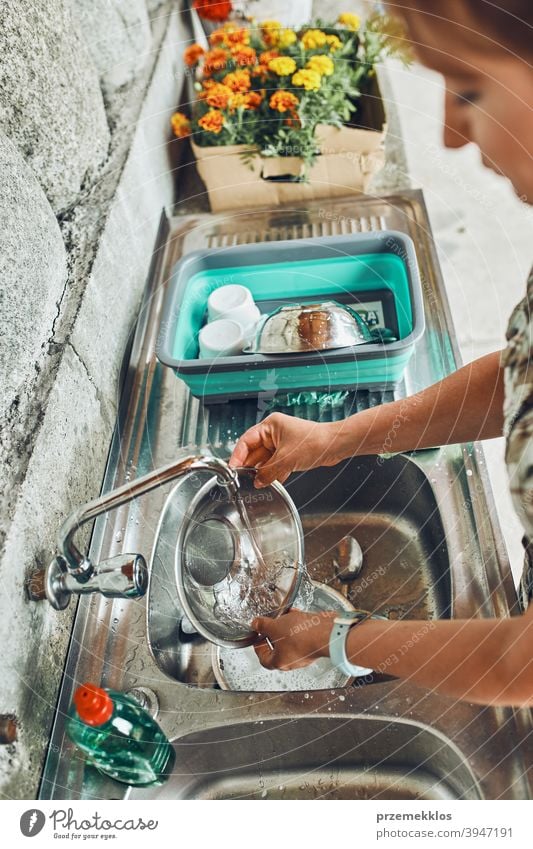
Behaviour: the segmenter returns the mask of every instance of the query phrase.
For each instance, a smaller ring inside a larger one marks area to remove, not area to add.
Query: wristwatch
[[[361,610],[356,610],[349,612],[345,612],[334,619],[329,641],[329,650],[330,658],[334,666],[351,677],[360,677],[373,673],[372,669],[359,666],[350,663],[346,653],[346,640],[350,629],[355,625],[368,619],[373,618],[386,619],[386,617],[374,614]]]

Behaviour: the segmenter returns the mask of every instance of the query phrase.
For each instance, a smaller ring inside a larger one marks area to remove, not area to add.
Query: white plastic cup
[[[205,325],[201,329],[198,335],[200,358],[213,358],[237,355],[241,353],[246,343],[244,334],[241,326],[238,322],[228,319],[219,319]]]
[[[251,292],[247,287],[237,284],[232,284],[217,288],[210,294],[207,304],[209,322],[221,319],[229,319],[239,323],[246,338],[253,334],[256,325],[260,317],[260,312],[253,299]]]

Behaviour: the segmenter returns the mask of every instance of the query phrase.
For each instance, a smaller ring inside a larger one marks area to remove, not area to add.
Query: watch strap
[[[333,626],[330,634],[329,647],[330,658],[334,666],[351,677],[360,677],[373,673],[372,669],[352,664],[348,659],[346,651],[346,639],[351,628],[355,625],[370,618],[371,614],[365,611],[354,611],[341,614],[334,619]]]

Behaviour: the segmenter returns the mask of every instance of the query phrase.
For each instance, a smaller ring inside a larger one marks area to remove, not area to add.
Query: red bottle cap
[[[103,724],[111,718],[114,706],[111,698],[105,690],[94,685],[86,683],[76,689],[73,699],[79,718],[88,725],[94,726],[98,726]]]

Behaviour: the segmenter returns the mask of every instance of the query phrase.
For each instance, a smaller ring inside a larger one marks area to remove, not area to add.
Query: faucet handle
[[[68,605],[73,594],[79,595],[97,592],[108,598],[137,598],[145,595],[148,584],[148,568],[143,555],[124,553],[104,561],[95,566],[88,580],[82,583],[73,576],[63,558],[59,556],[52,561],[46,573],[45,594],[51,605],[57,610],[64,610]]]
[[[88,583],[96,583],[98,591],[103,595],[107,597],[135,598],[145,596],[148,584],[148,568],[144,557],[140,554],[132,554],[124,553],[101,562],[96,566],[94,575]]]

